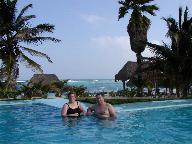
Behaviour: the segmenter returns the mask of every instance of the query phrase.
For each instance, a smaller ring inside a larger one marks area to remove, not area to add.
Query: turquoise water
[[[92,117],[83,117],[75,119],[67,118],[63,120],[60,116],[60,110],[63,104],[66,100],[57,98],[59,99],[29,101],[7,102],[0,102],[0,143],[4,144],[8,143],[15,144],[32,144],[36,143],[41,144],[62,144],[67,143],[77,144],[81,143],[86,144],[94,143],[99,144],[104,144],[108,143],[121,144],[127,143],[128,144],[192,144],[192,100],[179,100],[159,102],[154,102],[130,104],[126,104],[115,106],[118,117],[115,121],[109,120],[102,120]],[[82,104],[85,108],[89,105],[86,104]]]
[[[121,81],[115,82],[115,80],[109,79],[103,80],[105,79],[102,79],[98,80],[69,80],[68,83],[69,85],[78,86],[83,85],[88,88],[86,89],[90,92],[100,92],[104,91],[106,92],[115,91],[122,90],[123,88],[122,82]]]
[[[108,92],[122,90],[123,88],[122,82],[121,81],[115,82],[115,80],[111,79],[84,79],[86,80],[80,79],[82,80],[69,80],[67,84],[73,86],[80,86],[82,85],[86,87],[89,92],[94,92],[92,93],[97,92]],[[20,88],[22,84],[27,84],[27,81],[18,81],[17,85],[18,89]]]

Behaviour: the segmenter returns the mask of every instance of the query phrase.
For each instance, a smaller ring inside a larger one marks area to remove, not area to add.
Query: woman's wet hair
[[[67,95],[69,99],[69,97],[72,93],[73,94],[76,96],[76,92],[74,91],[70,91]]]

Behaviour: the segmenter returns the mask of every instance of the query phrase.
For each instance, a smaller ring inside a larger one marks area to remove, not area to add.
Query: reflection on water
[[[81,117],[62,117],[63,125],[66,127],[76,127],[74,126],[78,125],[79,121],[80,121]]]
[[[98,125],[101,127],[106,128],[114,128],[116,124],[115,123],[115,119],[100,119],[96,117],[92,116],[84,116],[80,117],[62,117],[62,120],[63,126],[68,127],[75,127],[80,125],[84,125],[86,122],[86,125],[90,126],[93,125],[93,126],[97,124]]]

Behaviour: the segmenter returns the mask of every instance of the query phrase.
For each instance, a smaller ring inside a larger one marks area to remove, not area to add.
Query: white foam
[[[76,80],[68,80],[68,82],[74,83],[75,82],[80,82]]]
[[[186,107],[191,107],[192,105],[192,104],[180,104],[178,105],[170,105],[164,106],[150,107],[140,108],[126,109],[121,109],[117,112],[127,112],[142,111],[151,110],[160,109],[171,108]]]
[[[179,100],[170,100],[158,101],[153,101],[151,102],[157,103],[161,103],[172,102],[177,103],[184,102],[188,102],[190,100],[181,100],[177,99]]]
[[[58,108],[62,108],[65,103],[68,103],[68,100],[63,98],[57,98],[53,99],[42,99],[34,100],[38,103],[40,103],[44,104]],[[81,102],[82,107],[85,108],[86,111],[86,106],[82,103]]]
[[[34,103],[30,100],[25,100],[27,101],[19,102],[7,102],[3,103],[5,102],[1,103],[0,102],[0,106],[1,106],[8,105],[6,106],[11,105],[21,105],[26,104],[30,104]]]
[[[63,98],[57,98],[53,99],[42,99],[34,100],[38,103],[40,103],[45,104],[51,106],[57,107],[58,108],[62,108],[63,105],[68,102],[68,100]]]
[[[21,80],[17,80],[18,83],[23,83],[27,81]]]

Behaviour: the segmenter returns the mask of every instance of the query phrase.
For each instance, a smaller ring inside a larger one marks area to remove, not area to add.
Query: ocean
[[[116,91],[121,90],[123,89],[123,85],[121,81],[114,82],[116,81],[113,79],[81,79],[77,80],[77,79],[75,80],[69,80],[67,84],[71,86],[80,86],[82,85],[87,88],[87,91],[91,93],[102,92],[112,92],[110,91],[118,92]],[[27,84],[27,81],[17,81],[18,83],[18,85],[25,84]],[[19,85],[18,87],[20,87]]]
[[[115,82],[115,80],[111,79],[88,79],[84,80],[69,80],[68,83],[69,85],[74,86],[78,86],[82,85],[86,87],[88,91],[92,93],[99,92],[109,92],[113,91],[115,92],[119,90],[122,90],[123,88],[122,82],[121,81]]]

